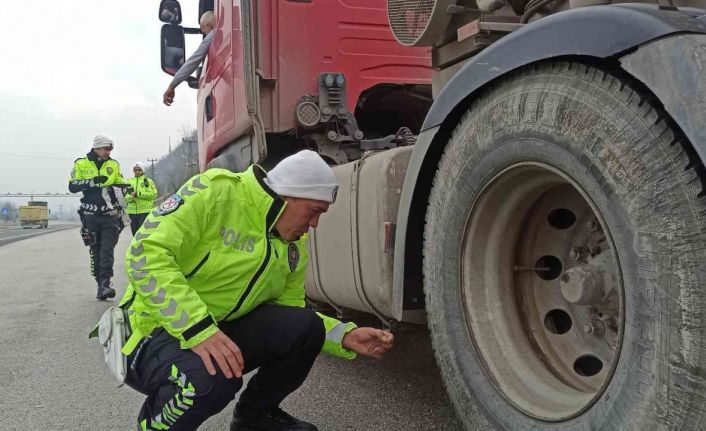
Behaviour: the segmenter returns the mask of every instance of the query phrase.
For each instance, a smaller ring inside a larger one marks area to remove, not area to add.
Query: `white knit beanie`
[[[268,172],[265,181],[279,196],[313,199],[334,204],[339,186],[332,170],[318,154],[309,150],[303,150],[280,161],[272,170]]]
[[[107,147],[112,147],[113,145],[113,141],[108,137],[104,135],[96,135],[94,138],[92,148],[95,149]]]
[[[133,168],[138,167],[144,171],[146,166],[144,162],[140,161],[138,161],[134,163]]]

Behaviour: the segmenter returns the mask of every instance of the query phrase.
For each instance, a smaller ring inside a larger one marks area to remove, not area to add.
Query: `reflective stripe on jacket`
[[[121,206],[122,191],[113,185],[125,185],[126,182],[121,173],[120,166],[116,160],[109,158],[103,161],[97,160],[96,154],[92,151],[82,158],[76,159],[69,180],[69,189],[71,193],[82,192],[80,211],[88,213],[101,213],[119,210]],[[97,186],[91,184],[91,179],[97,176],[107,176],[107,181]]]
[[[132,187],[133,192],[137,194],[135,198],[129,193],[126,194],[125,199],[127,203],[127,208],[126,210],[128,214],[141,214],[150,212],[154,207],[154,200],[158,193],[157,189],[152,179],[149,178],[142,174],[141,176],[132,178],[128,180],[128,184]]]
[[[261,304],[270,303],[301,307],[305,306],[304,280],[308,257],[305,237],[291,243],[278,237],[272,230],[287,204],[264,183],[265,172],[257,165],[242,173],[235,173],[222,169],[211,169],[190,179],[180,190],[149,215],[127,250],[125,265],[130,283],[120,305],[127,309],[133,333],[123,349],[124,354],[130,354],[140,340],[160,326],[180,341],[182,349],[188,349],[204,341],[218,330],[217,322],[238,319]],[[319,314],[328,333],[322,351],[337,356],[353,359],[355,353],[341,347],[343,335],[357,326]]]

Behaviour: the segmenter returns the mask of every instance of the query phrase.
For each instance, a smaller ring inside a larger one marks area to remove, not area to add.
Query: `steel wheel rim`
[[[508,168],[488,182],[473,205],[464,230],[461,260],[462,299],[468,331],[487,374],[503,397],[523,414],[542,421],[555,422],[569,420],[587,410],[601,395],[611,380],[622,344],[624,315],[623,285],[614,244],[601,214],[578,184],[558,169],[539,163],[521,163]]]

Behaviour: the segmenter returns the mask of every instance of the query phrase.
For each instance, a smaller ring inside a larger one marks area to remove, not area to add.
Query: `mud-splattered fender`
[[[410,321],[423,321],[423,304],[421,262],[421,230],[424,225],[426,202],[436,165],[451,130],[477,93],[488,84],[516,69],[538,62],[555,58],[613,59],[655,94],[692,143],[702,160],[706,160],[706,130],[703,126],[706,115],[706,79],[701,71],[706,64],[706,18],[701,10],[683,9],[679,11],[663,10],[655,5],[628,5],[596,6],[566,11],[537,21],[505,37],[466,63],[444,88],[434,102],[426,118],[409,164],[402,191],[396,229],[393,289],[393,307],[395,318]]]

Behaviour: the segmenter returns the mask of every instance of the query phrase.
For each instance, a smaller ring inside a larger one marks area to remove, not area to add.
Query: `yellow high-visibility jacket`
[[[134,237],[126,255],[125,266],[130,283],[120,305],[127,310],[133,332],[122,352],[129,355],[141,339],[160,327],[179,340],[181,348],[188,349],[204,341],[218,330],[218,322],[238,319],[265,302],[300,307],[305,307],[304,281],[308,257],[305,237],[291,243],[274,234],[274,226],[287,204],[263,181],[267,174],[257,165],[242,173],[236,173],[223,169],[211,169],[190,179],[180,190],[151,213]],[[326,330],[326,338],[322,351],[340,357],[355,358],[355,352],[342,348],[341,342],[345,334],[356,327],[354,323],[345,323],[320,314]]]
[[[83,192],[79,211],[86,214],[96,214],[113,213],[121,211],[121,203],[118,196],[122,193],[120,189],[127,184],[121,173],[119,162],[110,158],[102,161],[98,159],[95,152],[91,151],[85,157],[76,159],[69,179],[69,191],[72,193]],[[103,181],[97,181],[101,176]]]
[[[127,203],[127,208],[126,210],[128,214],[140,214],[147,213],[154,209],[154,200],[157,196],[158,192],[153,180],[143,175],[142,176],[130,178],[127,183],[132,187],[132,191],[137,194],[134,198],[128,190],[125,196],[125,200]]]

